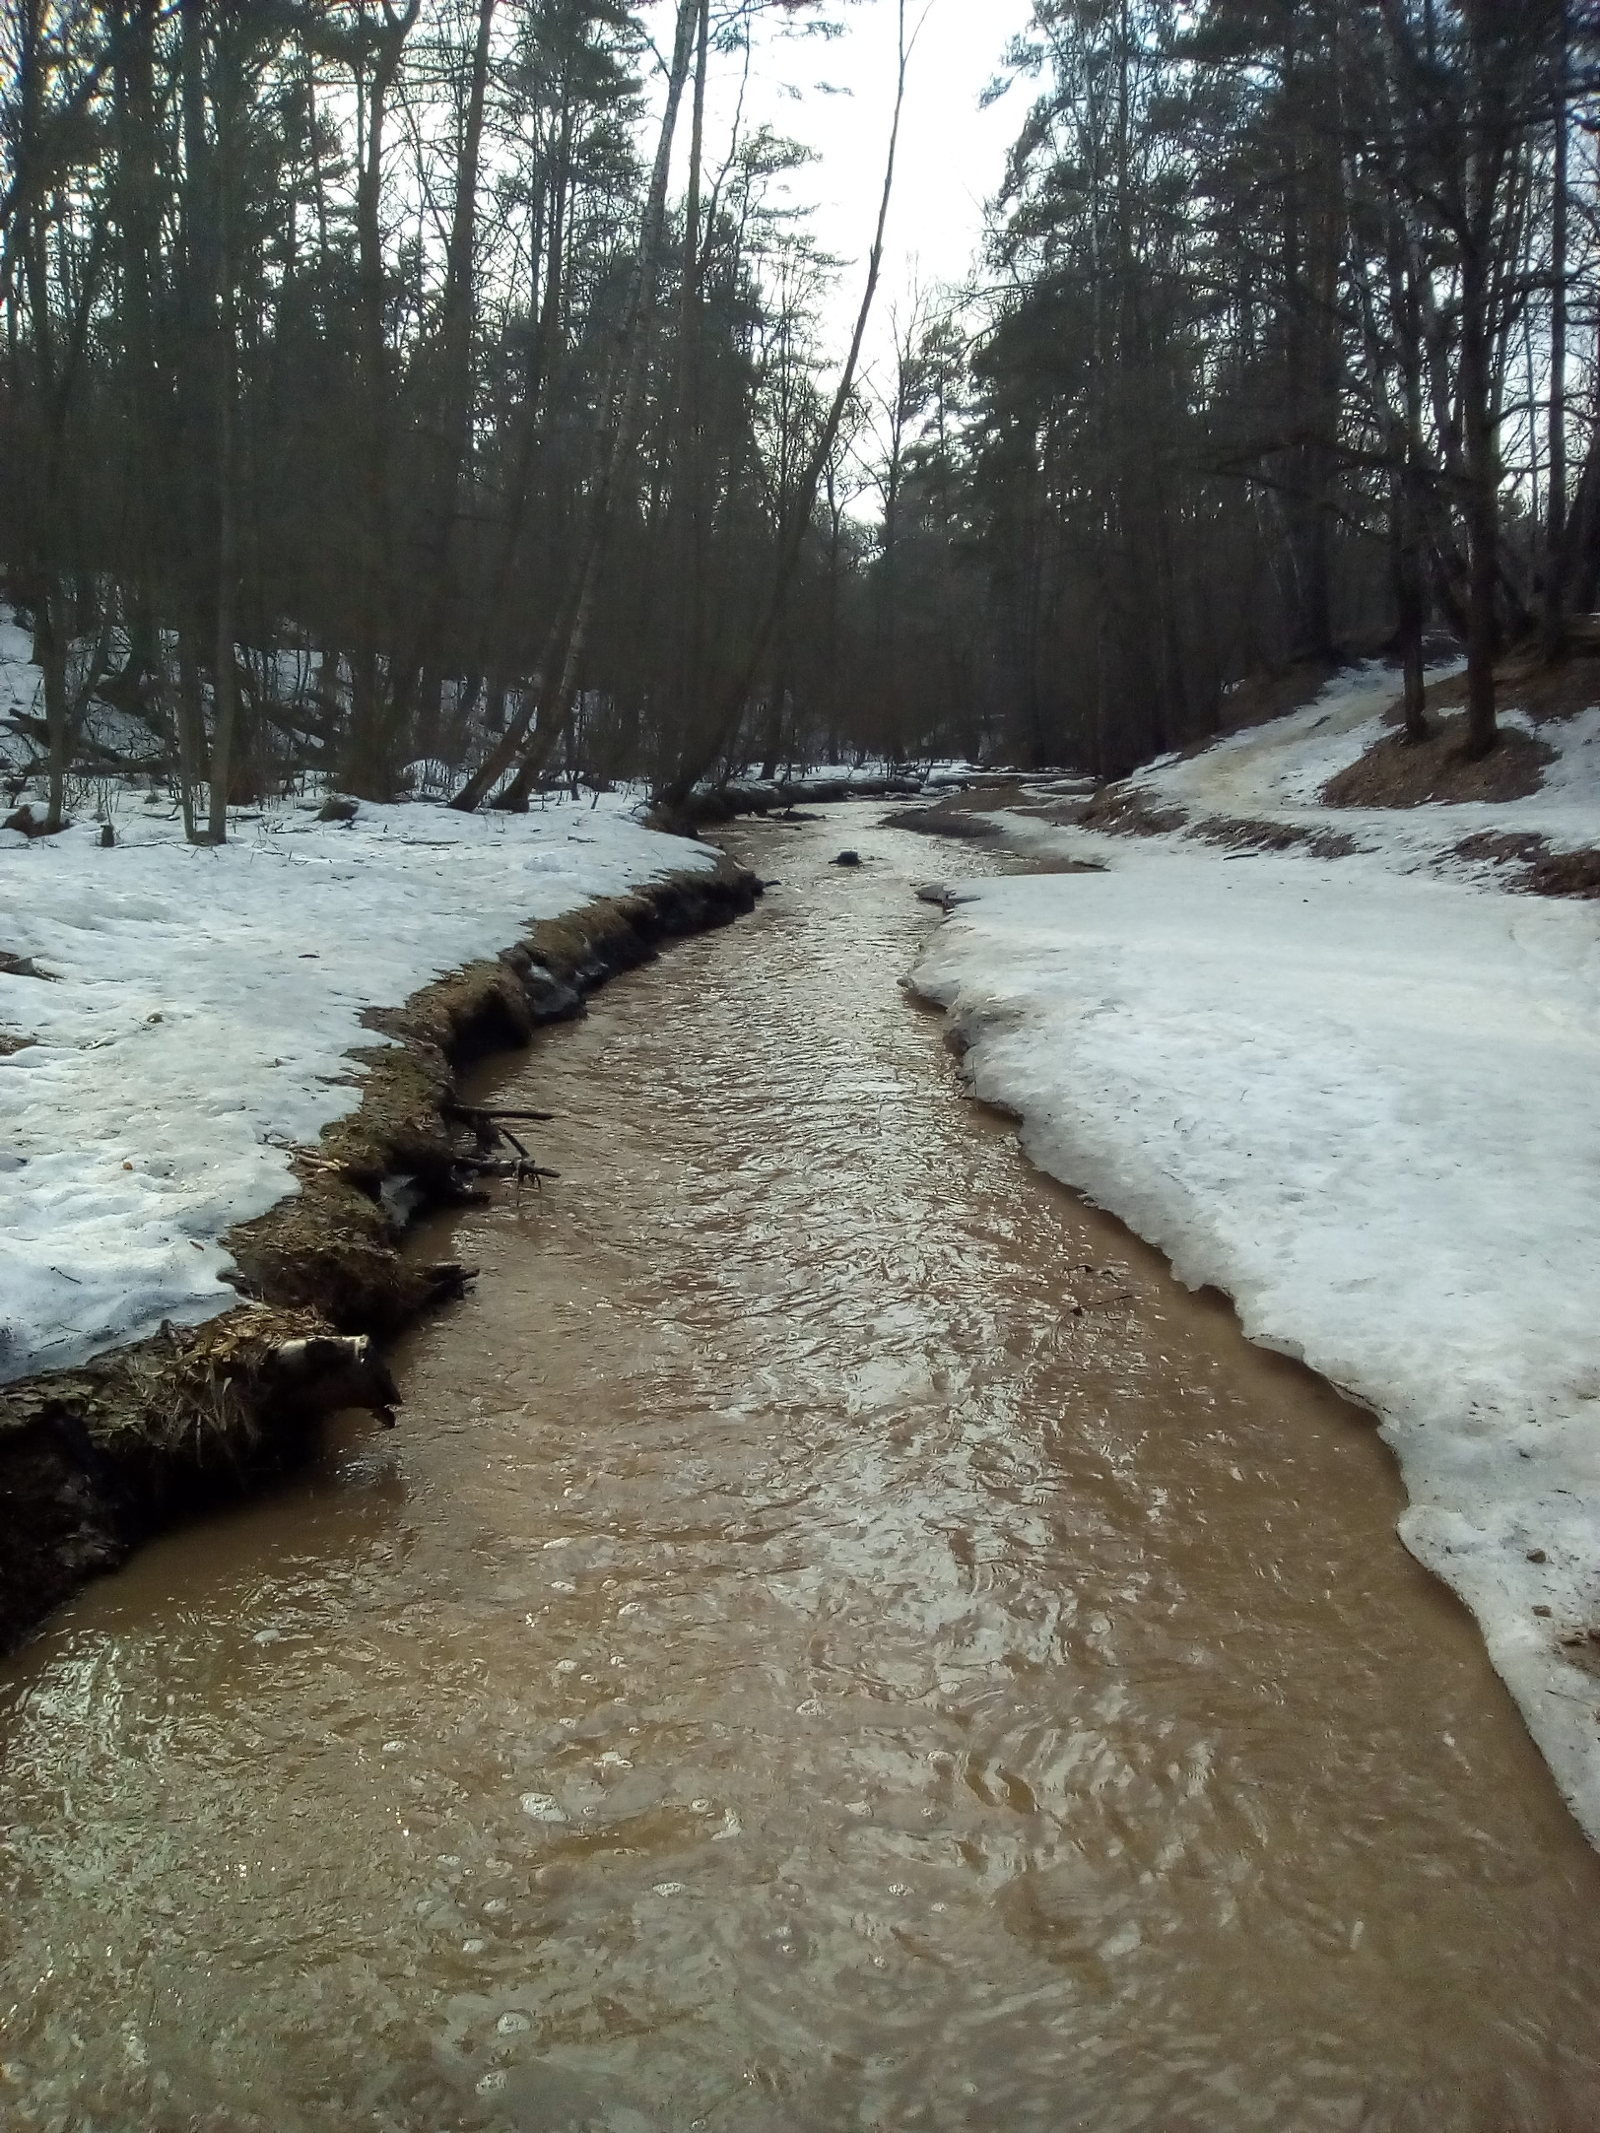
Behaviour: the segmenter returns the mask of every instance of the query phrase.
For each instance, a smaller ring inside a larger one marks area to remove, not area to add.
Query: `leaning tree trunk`
[[[851,397],[881,274],[888,215],[892,198],[907,78],[906,0],[898,0],[898,75],[888,154],[868,274],[846,361],[819,437],[802,474],[780,537],[771,587],[742,668],[721,699],[714,727],[697,760],[681,758],[672,776],[654,797],[671,811],[682,807],[703,770],[721,757],[737,733],[754,686],[783,617],[791,583],[801,555],[824,474],[831,460]]]
[[[651,346],[658,270],[674,136],[695,45],[700,0],[679,0],[676,34],[652,178],[641,229],[638,265],[615,364],[621,387],[608,444],[604,434],[574,577],[566,630],[552,646],[536,697],[532,691],[495,749],[450,804],[462,812],[473,812],[496,788],[521,751],[522,760],[503,802],[522,807],[565,732],[597,595],[599,572],[617,491],[635,449]]]

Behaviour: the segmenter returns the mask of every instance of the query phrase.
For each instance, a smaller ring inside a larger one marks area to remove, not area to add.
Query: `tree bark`
[[[1477,246],[1469,244],[1463,263],[1460,372],[1464,453],[1467,485],[1465,512],[1468,546],[1467,651],[1467,752],[1475,758],[1488,754],[1498,740],[1495,668],[1499,652],[1498,597],[1500,575],[1497,428],[1494,418],[1487,309],[1486,262]]]
[[[705,768],[717,760],[738,730],[754,684],[782,619],[790,586],[806,538],[823,474],[831,459],[851,395],[881,275],[887,222],[892,199],[907,80],[906,0],[898,0],[898,70],[889,148],[867,278],[846,360],[820,436],[810,456],[780,538],[771,588],[741,671],[722,696],[709,747],[697,761],[682,760],[655,798],[670,809],[680,808]]]
[[[345,759],[345,780],[358,795],[380,800],[392,797],[394,783],[393,738],[383,683],[382,650],[393,623],[389,526],[390,379],[384,314],[386,285],[380,220],[384,136],[388,103],[403,57],[405,43],[418,18],[421,0],[409,0],[402,11],[381,0],[383,18],[367,100],[365,138],[358,177],[356,208],[359,297],[358,330],[362,439],[359,586],[351,655],[351,719]],[[364,25],[369,11],[362,0],[359,16]]]
[[[494,790],[521,752],[522,760],[504,800],[511,807],[525,806],[538,778],[564,734],[592,616],[600,565],[618,486],[637,445],[638,420],[652,342],[657,281],[673,143],[695,42],[700,0],[679,0],[666,100],[641,230],[634,284],[614,362],[619,384],[610,434],[600,432],[598,460],[576,566],[566,625],[550,643],[537,696],[531,692],[499,743],[450,804],[459,811],[474,812]]]
[[[451,602],[454,541],[462,473],[470,458],[473,336],[476,316],[476,232],[490,53],[497,0],[478,0],[477,20],[455,180],[455,191],[437,338],[438,384],[434,415],[433,452],[435,460],[421,572],[422,595],[409,649],[392,680],[390,718],[397,732],[404,732],[414,714],[418,687],[427,662],[440,656],[442,631]]]
[[[1548,419],[1548,502],[1546,523],[1542,639],[1545,658],[1555,661],[1567,647],[1566,599],[1570,572],[1570,552],[1566,537],[1567,506],[1566,371],[1568,349],[1570,176],[1569,103],[1570,41],[1569,0],[1556,0],[1556,14],[1551,275],[1550,384]]]

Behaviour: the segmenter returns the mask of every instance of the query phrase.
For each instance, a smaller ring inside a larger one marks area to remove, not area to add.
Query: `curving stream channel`
[[[1247,1347],[1222,1303],[1177,1290],[1152,1254],[1026,1168],[1006,1127],[964,1100],[934,1017],[897,986],[932,918],[908,885],[993,862],[875,825],[878,808],[852,808],[815,827],[750,829],[730,840],[784,884],[738,932],[683,945],[484,1085],[561,1114],[538,1144],[562,1180],[421,1241],[482,1263],[478,1293],[401,1350],[407,1407],[394,1436],[350,1422],[314,1472],[270,1500],[167,1541],[82,1598],[0,1676],[0,2121],[9,2133],[447,2133],[447,2129],[916,2129],[1581,2133],[1600,2124],[1600,1865],[1571,1826],[1463,1616],[1394,1541],[1397,1485],[1369,1423],[1295,1366]],[[848,842],[873,857],[855,874],[826,864]]]

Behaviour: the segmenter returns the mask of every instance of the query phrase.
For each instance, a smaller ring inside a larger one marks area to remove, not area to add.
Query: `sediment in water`
[[[147,1538],[187,1516],[281,1475],[308,1456],[322,1416],[341,1405],[385,1406],[389,1387],[381,1362],[337,1336],[388,1335],[462,1284],[463,1270],[411,1263],[399,1249],[408,1213],[459,1196],[462,1167],[482,1152],[480,1133],[456,1110],[456,1070],[492,1051],[526,1044],[541,1026],[582,1013],[586,995],[614,975],[652,959],[661,940],[717,927],[754,908],[760,881],[727,860],[710,874],[678,874],[535,926],[521,942],[420,989],[403,1007],[368,1013],[367,1026],[391,1041],[352,1053],[365,1069],[361,1103],[293,1159],[299,1192],[224,1237],[244,1302],[198,1327],[172,1327],[71,1370],[45,1373],[0,1388],[0,1653],[13,1646],[86,1579],[117,1567]]]

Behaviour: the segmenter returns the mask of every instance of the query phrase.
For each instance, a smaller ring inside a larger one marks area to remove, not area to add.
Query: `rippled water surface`
[[[896,986],[932,918],[908,884],[986,865],[849,809],[821,827],[752,831],[734,840],[783,884],[739,931],[683,945],[492,1082],[501,1097],[560,1112],[538,1146],[562,1182],[457,1224],[452,1248],[483,1265],[479,1292],[402,1351],[408,1409],[393,1437],[352,1423],[313,1474],[270,1502],[166,1542],[81,1599],[0,1681],[0,2119],[9,2133],[291,2133],[296,2129],[1088,2129],[1088,2133],[1600,2128],[1600,1866],[1571,1827],[1464,1619],[1393,1541],[1397,1488],[1368,1424],[1291,1365],[1248,1349],[1218,1303],[1177,1292],[1150,1255],[1026,1169],[1005,1128],[962,1099],[934,1019]],[[854,874],[825,864],[844,841],[874,858]]]

